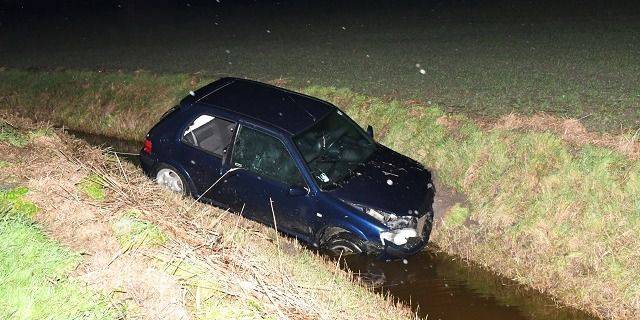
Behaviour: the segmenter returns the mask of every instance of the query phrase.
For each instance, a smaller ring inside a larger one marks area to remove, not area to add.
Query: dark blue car
[[[318,99],[259,82],[234,78],[223,78],[193,92],[167,113],[148,133],[141,155],[141,162],[145,173],[170,189],[235,212],[270,226],[276,225],[278,230],[310,244],[333,252],[373,254],[388,257],[400,257],[415,254],[427,244],[433,221],[432,207],[435,191],[430,172],[417,162],[375,142],[371,126],[365,131],[334,105]]]

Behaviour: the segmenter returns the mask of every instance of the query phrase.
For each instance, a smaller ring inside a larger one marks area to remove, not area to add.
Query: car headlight
[[[412,216],[398,216],[395,214],[376,209],[374,209],[351,203],[348,203],[366,214],[374,218],[382,223],[390,229],[389,231],[384,231],[380,233],[380,237],[382,244],[386,240],[397,245],[402,245],[406,243],[408,238],[414,237],[418,236],[417,227],[417,218]]]
[[[417,230],[414,228],[404,228],[388,231],[384,231],[380,233],[380,238],[382,243],[384,244],[385,240],[393,243],[396,245],[402,245],[406,244],[409,238],[418,237]]]

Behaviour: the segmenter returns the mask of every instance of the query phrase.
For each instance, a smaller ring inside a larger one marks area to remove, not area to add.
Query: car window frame
[[[287,187],[296,186],[310,190],[307,182],[298,162],[285,142],[277,136],[267,131],[255,126],[238,123],[233,141],[231,145],[231,151],[227,158],[228,164],[230,168],[236,168],[247,171],[260,177],[275,181]],[[236,142],[243,127],[266,135],[274,139],[280,143],[293,162],[298,172],[302,185],[290,184],[279,179],[244,167],[237,166],[233,158],[234,154],[233,153],[236,148]]]
[[[181,130],[179,130],[179,135],[178,139],[181,144],[189,147],[203,152],[207,154],[219,158],[222,162],[231,149],[231,148],[235,143],[235,141],[239,126],[239,122],[231,120],[225,117],[218,116],[213,113],[209,112],[202,112],[191,118],[182,125]],[[195,120],[204,115],[210,116],[214,119],[220,119],[234,124],[234,131],[229,141],[230,142],[226,147],[226,152],[222,155],[220,155],[195,145],[187,143],[183,140],[184,136],[184,133]]]

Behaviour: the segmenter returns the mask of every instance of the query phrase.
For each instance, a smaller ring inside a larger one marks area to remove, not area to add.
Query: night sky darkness
[[[333,0],[285,0],[281,1],[263,0],[194,0],[190,1],[180,0],[134,0],[130,1],[86,0],[55,1],[35,0],[22,1],[16,0],[1,0],[0,5],[0,13],[3,25],[36,18],[57,17],[110,16],[121,16],[138,17],[154,10],[173,10],[181,14],[200,14],[223,13],[227,10],[244,10],[268,12],[281,11],[288,14],[295,13],[307,15],[346,14],[355,18],[377,12],[389,11],[393,13],[402,12],[421,12],[425,17],[467,20],[476,20],[491,19],[495,21],[517,19],[547,20],[552,19],[568,20],[583,19],[601,19],[633,18],[640,14],[639,6],[636,1],[625,0],[611,1],[582,1],[576,0],[564,1],[542,0],[538,1],[528,0],[439,0],[425,1],[411,0],[407,1],[377,0],[364,1],[360,0],[345,1]]]

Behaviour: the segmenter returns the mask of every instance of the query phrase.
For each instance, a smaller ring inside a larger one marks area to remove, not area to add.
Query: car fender
[[[316,237],[316,243],[320,244],[336,233],[343,231],[351,232],[352,233],[364,241],[368,241],[369,237],[368,237],[356,226],[352,224],[347,221],[339,220],[327,221],[324,226],[317,232]]]

